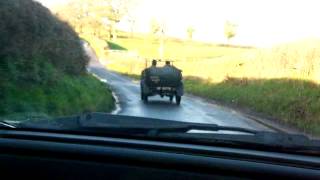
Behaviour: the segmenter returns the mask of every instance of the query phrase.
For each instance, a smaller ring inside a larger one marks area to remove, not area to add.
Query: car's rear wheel
[[[176,95],[175,100],[176,98],[176,104],[179,105],[180,105],[181,101],[181,96]]]
[[[141,93],[141,101],[142,99],[145,103],[148,102],[148,95],[145,95],[142,91]]]
[[[144,95],[143,101],[146,103],[148,103],[148,95]]]
[[[172,95],[170,96],[169,97],[170,102],[174,101],[173,100],[173,96]]]

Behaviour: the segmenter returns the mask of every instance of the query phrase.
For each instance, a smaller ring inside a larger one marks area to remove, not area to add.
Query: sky
[[[45,6],[50,8],[51,7],[55,7],[53,6],[64,4],[68,2],[70,0],[34,0],[39,2],[41,3]]]
[[[235,44],[261,46],[268,46],[280,43],[293,41],[305,38],[316,37],[320,38],[320,11],[318,10],[320,6],[320,1],[314,0],[137,0],[136,7],[131,9],[131,14],[136,20],[136,22],[134,30],[140,32],[149,32],[151,19],[156,19],[162,22],[166,25],[166,34],[172,36],[183,38],[187,38],[187,33],[186,29],[191,25],[195,30],[193,39],[210,42],[221,43],[227,42],[224,33],[224,24],[227,20],[237,24],[237,34],[231,42]],[[37,0],[49,7],[68,2],[66,0]],[[117,26],[121,29],[129,30],[130,26],[125,19]]]

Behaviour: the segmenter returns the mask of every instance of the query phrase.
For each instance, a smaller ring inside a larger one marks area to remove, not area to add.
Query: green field
[[[182,70],[184,76],[197,76],[206,79],[210,79],[213,81],[218,82],[224,79],[227,74],[228,74],[240,71],[234,71],[238,64],[242,64],[246,61],[245,56],[258,50],[254,48],[234,47],[223,46],[192,41],[185,41],[173,39],[166,39],[165,45],[164,56],[164,60],[173,60],[173,64]],[[158,41],[151,40],[140,38],[118,38],[117,41],[112,43],[117,45],[126,49],[123,53],[117,53],[109,52],[107,57],[108,61],[108,68],[112,69],[121,73],[134,74],[138,75],[150,62],[153,58],[160,59],[158,50],[160,45]],[[109,46],[110,49],[116,46]]]
[[[174,60],[193,60],[209,58],[213,58],[220,57],[226,55],[233,55],[237,54],[242,53],[248,50],[247,48],[237,48],[225,47],[216,45],[192,41],[183,41],[169,38],[164,41],[164,58]],[[147,58],[155,58],[160,59],[159,50],[160,44],[158,40],[153,40],[141,38],[120,38],[115,42],[112,43],[125,48],[125,49],[136,52],[141,56]]]

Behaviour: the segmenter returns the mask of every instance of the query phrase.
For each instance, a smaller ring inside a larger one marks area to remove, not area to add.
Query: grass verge
[[[308,81],[288,79],[261,79],[257,80],[253,79],[249,79],[229,78],[222,82],[218,83],[211,83],[207,81],[191,77],[185,79],[185,88],[187,92],[195,95],[210,99],[218,100],[224,102],[240,106],[241,107],[248,107],[253,110],[276,118],[284,123],[295,127],[308,134],[319,136],[320,134],[320,113],[318,110],[320,106],[320,100],[319,85]]]
[[[49,85],[33,84],[27,84],[18,86],[14,83],[8,83],[4,89],[6,95],[2,101],[0,102],[1,116],[15,120],[21,120],[31,116],[37,116],[41,118],[72,115],[84,112],[110,112],[114,107],[114,100],[111,91],[106,86],[106,85],[91,75],[87,75],[77,76],[78,77],[63,75],[61,79],[50,86]]]

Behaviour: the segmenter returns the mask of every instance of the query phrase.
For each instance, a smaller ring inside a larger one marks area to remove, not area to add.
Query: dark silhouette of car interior
[[[0,161],[1,179],[14,179],[20,176],[31,178],[42,179],[162,179],[269,179],[273,178],[290,179],[320,179],[320,160],[318,152],[302,153],[293,153],[265,148],[248,148],[244,146],[222,145],[218,142],[212,143],[197,141],[185,141],[164,136],[153,136],[154,132],[149,136],[129,136],[124,133],[104,135],[98,134],[106,129],[97,128],[95,133],[83,133],[84,131],[58,130],[54,128],[39,129],[26,123],[19,128],[1,127],[0,132]],[[77,122],[88,128],[95,128],[92,125],[99,121],[94,119],[100,115],[92,115],[89,120],[78,117]],[[118,128],[114,118],[125,118],[110,115],[112,127],[110,130]],[[72,118],[65,121],[74,130]],[[140,119],[134,116],[131,120],[133,124]],[[44,127],[44,123],[36,122],[35,125]],[[172,125],[178,127],[184,125],[177,122]],[[59,120],[55,122],[53,127],[59,127]],[[157,124],[155,119],[152,123]],[[201,129],[201,125],[197,128]]]

